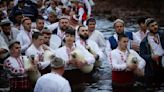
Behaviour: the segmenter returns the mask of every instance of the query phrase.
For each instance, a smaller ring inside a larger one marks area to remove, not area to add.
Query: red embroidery
[[[18,63],[20,68],[24,68],[23,62],[20,58],[16,58],[16,59]]]
[[[121,61],[126,62],[127,56],[127,54],[125,58],[124,59],[124,55],[120,52],[119,54],[121,55]]]

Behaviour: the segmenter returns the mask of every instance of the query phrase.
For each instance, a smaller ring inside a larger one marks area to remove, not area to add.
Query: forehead
[[[44,36],[43,35],[39,35],[38,38],[39,39],[44,39]]]
[[[74,36],[72,37],[76,36],[69,33],[65,33],[66,36]]]
[[[31,20],[25,20],[24,23],[31,23]]]
[[[124,24],[120,22],[118,22],[114,24],[115,28],[117,26],[124,26]]]
[[[70,20],[66,19],[60,19],[59,22],[68,22]]]
[[[123,37],[119,40],[122,41],[128,41],[128,37]]]
[[[15,43],[10,47],[12,48],[21,47],[19,43]]]
[[[80,30],[87,30],[89,28],[85,27],[80,27]]]
[[[149,27],[150,26],[157,25],[157,22],[154,22],[150,23]]]
[[[44,20],[43,19],[39,19],[35,22],[44,22]]]

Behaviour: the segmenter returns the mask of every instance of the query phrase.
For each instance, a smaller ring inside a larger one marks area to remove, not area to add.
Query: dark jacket
[[[153,61],[151,57],[151,53],[150,44],[148,42],[148,34],[142,41],[140,44],[140,54],[142,58],[146,61],[145,72],[145,76],[152,76],[156,75],[156,73],[162,69],[161,62],[159,66],[157,65],[155,61]],[[163,40],[162,35],[161,33],[157,33],[159,34],[162,47],[164,50],[164,40],[163,42],[164,38]]]

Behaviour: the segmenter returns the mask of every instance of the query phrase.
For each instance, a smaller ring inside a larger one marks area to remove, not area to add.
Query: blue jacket
[[[113,37],[115,36],[110,36],[112,37],[108,37],[110,38],[108,39],[110,43],[111,47],[112,50],[117,48],[118,44],[115,38]],[[133,41],[133,36],[132,32],[125,32],[125,33],[131,41],[132,39]]]

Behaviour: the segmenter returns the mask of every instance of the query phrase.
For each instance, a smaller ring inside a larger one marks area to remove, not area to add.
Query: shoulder
[[[33,45],[32,45],[26,50],[26,54],[33,53],[35,53],[36,50],[35,49]]]
[[[118,50],[116,49],[112,50],[111,53],[112,55],[116,55],[118,52]]]
[[[100,35],[104,35],[103,34],[100,30],[95,30],[95,33]]]
[[[55,50],[57,51],[61,51],[66,49],[66,46],[63,46],[57,49]]]
[[[33,44],[26,50],[29,51],[34,51],[35,49],[33,45]]]
[[[97,43],[93,40],[88,39],[88,43],[95,44]]]
[[[137,53],[135,50],[131,49],[130,48],[130,53],[134,54],[138,54]]]
[[[11,56],[9,57],[6,59],[5,59],[4,63],[13,63],[15,61],[14,58],[12,58]]]

